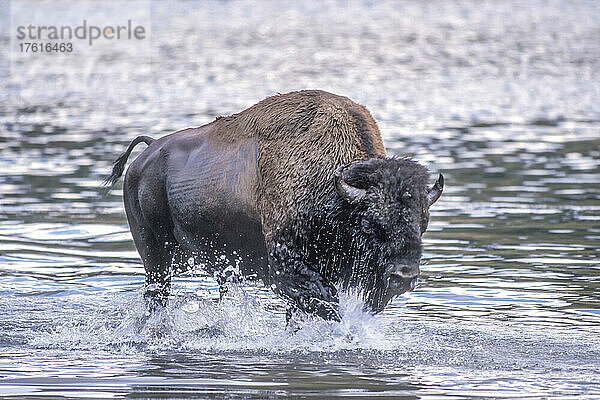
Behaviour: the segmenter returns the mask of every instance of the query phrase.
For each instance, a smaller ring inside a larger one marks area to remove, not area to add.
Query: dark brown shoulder
[[[386,157],[385,149],[379,129],[376,122],[366,107],[355,102],[347,97],[338,95],[323,91],[313,91],[319,99],[321,112],[325,113],[332,119],[336,121],[336,125],[341,126],[348,125],[353,127],[352,132],[358,136],[361,149],[370,157]]]
[[[375,156],[386,157],[385,149],[379,129],[376,122],[368,110],[364,106],[354,103],[354,105],[347,110],[354,122],[363,147],[368,154]]]

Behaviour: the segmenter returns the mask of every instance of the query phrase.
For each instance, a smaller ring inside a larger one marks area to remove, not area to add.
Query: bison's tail
[[[103,186],[108,186],[108,189],[112,188],[118,180],[122,175],[124,171],[125,165],[131,153],[135,146],[141,142],[145,142],[148,146],[156,140],[148,136],[138,136],[132,141],[125,152],[123,153],[114,161],[111,175],[103,182]]]

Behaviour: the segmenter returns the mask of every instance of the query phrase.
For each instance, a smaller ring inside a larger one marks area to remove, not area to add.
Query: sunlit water
[[[600,397],[600,9],[596,2],[391,2],[286,4],[222,2],[144,3],[122,14],[144,12],[152,18],[152,43],[138,55],[109,48],[96,51],[91,70],[67,68],[53,56],[24,59],[8,57],[10,8],[2,11],[0,119],[0,395],[259,398],[287,396],[323,398],[336,396],[430,398],[446,395],[465,397]],[[128,231],[118,188],[104,197],[98,188],[113,160],[137,134],[158,136],[184,127],[204,124],[218,115],[236,112],[271,94],[304,88],[319,88],[346,95],[368,107],[379,122],[389,153],[414,156],[434,172],[443,171],[448,186],[432,210],[432,220],[425,238],[423,274],[416,290],[395,300],[382,315],[366,316],[354,294],[342,297],[343,323],[305,320],[294,335],[286,330],[284,303],[261,286],[234,290],[219,304],[216,283],[198,270],[178,278],[167,310],[148,316],[140,299],[144,272]],[[41,2],[28,13],[60,13]],[[84,2],[72,4],[90,11],[97,9]]]

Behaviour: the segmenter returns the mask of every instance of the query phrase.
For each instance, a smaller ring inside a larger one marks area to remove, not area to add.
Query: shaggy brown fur
[[[255,189],[264,232],[267,240],[277,226],[284,226],[299,215],[322,204],[331,188],[332,172],[340,165],[344,165],[356,160],[364,160],[376,157],[387,157],[377,124],[367,109],[345,97],[318,90],[306,90],[270,97],[237,114],[219,119],[210,124],[216,136],[232,144],[252,138],[257,144],[258,183]]]

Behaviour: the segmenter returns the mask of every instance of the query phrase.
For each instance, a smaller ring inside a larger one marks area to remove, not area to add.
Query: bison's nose
[[[418,264],[413,265],[396,265],[390,275],[395,279],[406,280],[410,280],[418,277],[420,273],[420,269]]]
[[[400,294],[413,289],[416,285],[420,270],[419,265],[396,265],[389,275],[388,285],[388,289],[397,294]]]

